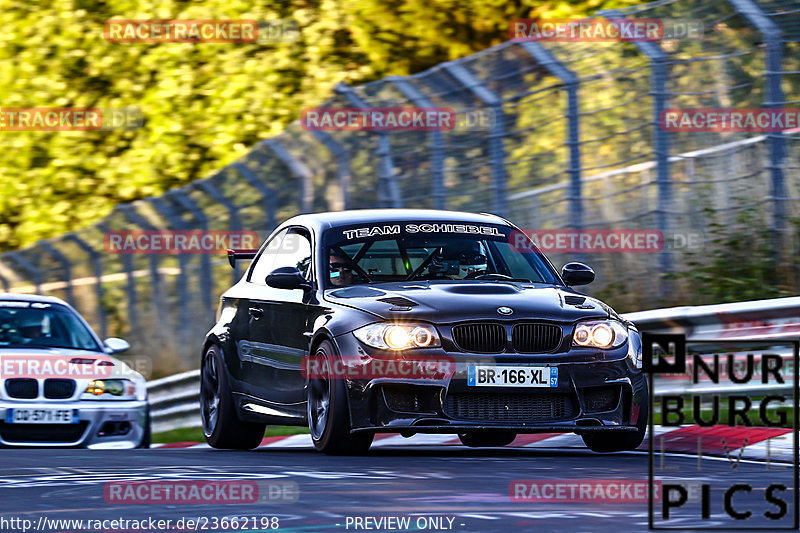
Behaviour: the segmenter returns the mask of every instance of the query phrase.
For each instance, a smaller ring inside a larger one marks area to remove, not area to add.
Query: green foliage
[[[692,295],[692,303],[698,305],[786,297],[796,295],[797,280],[793,279],[797,271],[797,258],[775,256],[773,239],[789,240],[797,235],[800,225],[798,220],[788,220],[789,231],[776,238],[768,229],[760,229],[751,212],[742,212],[737,222],[743,227],[752,227],[751,232],[731,231],[726,225],[718,223],[711,224],[708,229],[703,249],[686,262],[684,271],[668,276],[684,284]],[[785,244],[778,249],[791,249]]]
[[[95,132],[0,132],[0,250],[20,247],[92,223],[108,213],[115,204],[154,195],[206,176],[246,153],[258,140],[275,135],[299,116],[301,109],[324,102],[337,82],[358,84],[394,74],[410,74],[505,41],[509,19],[541,16],[560,17],[578,16],[635,2],[631,0],[584,0],[580,2],[415,0],[295,0],[280,3],[261,0],[205,0],[191,3],[181,0],[3,0],[0,16],[0,107],[139,107],[145,115],[144,127],[133,131]],[[111,18],[295,20],[301,29],[299,39],[292,42],[237,44],[116,44],[102,39],[103,23]]]

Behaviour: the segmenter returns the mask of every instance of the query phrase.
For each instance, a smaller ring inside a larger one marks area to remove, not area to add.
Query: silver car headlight
[[[422,324],[376,323],[357,329],[353,333],[358,340],[371,347],[386,350],[402,350],[414,348],[425,348],[442,346],[439,336],[434,326]]]
[[[83,395],[83,399],[110,400],[137,400],[137,386],[134,381],[127,379],[96,379],[90,381]]]
[[[577,324],[573,333],[572,347],[587,347],[605,349],[612,349],[623,345],[628,339],[627,327],[618,321],[612,320],[606,320],[602,321],[591,321],[581,322]]]

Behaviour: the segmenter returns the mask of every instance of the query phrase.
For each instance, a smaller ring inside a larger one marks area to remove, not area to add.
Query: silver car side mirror
[[[126,341],[120,338],[111,337],[104,340],[104,345],[106,353],[115,354],[124,352],[130,349],[130,344]]]

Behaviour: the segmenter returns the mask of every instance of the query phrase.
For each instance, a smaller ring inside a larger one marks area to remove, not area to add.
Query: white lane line
[[[373,447],[396,446],[433,445],[441,445],[458,437],[456,435],[446,434],[417,434],[409,438],[405,438],[400,435],[384,438],[374,442]]]
[[[481,519],[486,520],[497,520],[501,518],[502,517],[496,516],[492,516],[480,514],[461,514],[457,516],[459,516],[469,518]]]
[[[287,437],[258,447],[260,448],[313,448],[313,444],[309,434],[300,434],[296,435],[288,436]]]

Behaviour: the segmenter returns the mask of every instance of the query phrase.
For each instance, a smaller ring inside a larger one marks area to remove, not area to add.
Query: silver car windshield
[[[45,303],[15,302],[0,302],[0,348],[44,348],[49,347],[96,351],[102,351],[91,332],[71,310],[61,305]]]

